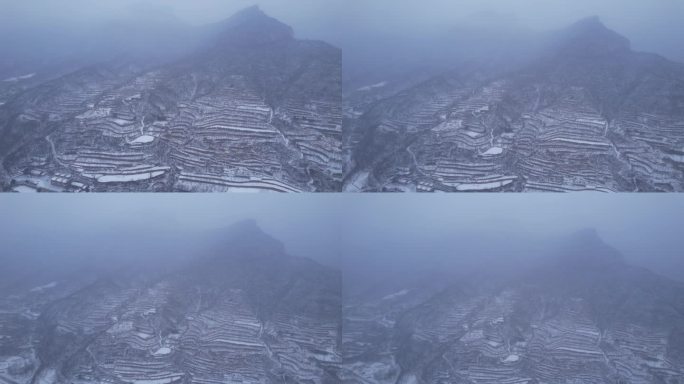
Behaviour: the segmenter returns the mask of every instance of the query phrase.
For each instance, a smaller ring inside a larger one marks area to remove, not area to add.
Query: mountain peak
[[[562,263],[583,268],[594,268],[600,266],[607,266],[622,262],[622,256],[617,250],[606,244],[600,236],[597,230],[593,228],[585,228],[574,233],[565,239],[560,249],[560,258]]]
[[[230,19],[238,19],[259,18],[266,18],[268,17],[262,10],[259,5],[254,5],[243,9],[235,13]]]
[[[238,12],[225,21],[220,23],[221,29],[221,37],[222,43],[243,46],[261,45],[274,43],[291,39],[295,36],[291,27],[264,13],[259,6],[255,5],[244,9]]]
[[[284,246],[280,241],[265,233],[254,219],[246,219],[235,223],[229,226],[223,233],[224,240],[235,250],[248,250],[250,254],[255,250],[268,250],[268,253],[284,253]]]
[[[229,226],[228,227],[226,232],[232,237],[239,237],[240,235],[257,234],[263,234],[262,230],[259,226],[256,220],[252,219],[245,219],[234,223]]]
[[[583,228],[573,233],[571,236],[572,239],[578,241],[582,241],[587,243],[598,244],[603,242],[599,235],[598,231],[594,228]]]
[[[574,23],[570,28],[573,29],[607,29],[601,20],[599,16],[596,15],[584,18]]]
[[[631,47],[630,41],[623,36],[605,26],[597,15],[580,20],[567,28],[559,32],[556,39],[557,47],[560,53],[564,55],[575,56],[599,56],[612,55],[629,51]]]

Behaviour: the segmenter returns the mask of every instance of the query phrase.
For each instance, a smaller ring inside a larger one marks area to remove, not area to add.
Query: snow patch
[[[131,382],[134,384],[169,384],[180,379],[183,376],[172,376],[174,377],[170,377],[155,379],[151,379],[135,380]]]
[[[31,361],[27,359],[20,356],[12,356],[7,358],[0,360],[0,372],[4,371],[13,367],[21,369],[25,368],[31,365]],[[6,337],[11,338],[8,336],[4,336],[0,338],[1,339]]]
[[[593,350],[589,350],[577,348],[567,347],[558,347],[557,350],[558,350],[577,353],[582,354],[599,355],[602,353],[601,352]]]
[[[162,347],[153,353],[154,356],[162,356],[170,354],[172,351],[170,348],[166,347]]]
[[[166,171],[154,171],[152,172],[140,173],[136,174],[122,175],[106,175],[98,177],[97,181],[101,183],[115,183],[130,182],[148,180],[163,175]]]
[[[676,155],[672,154],[674,155],[669,155],[669,158],[675,162],[684,163],[684,155]]]
[[[137,138],[130,143],[135,144],[144,144],[153,142],[155,139],[155,137],[153,136],[148,135],[144,135]]]
[[[465,192],[474,191],[478,191],[489,190],[503,187],[511,184],[514,180],[505,180],[501,181],[497,181],[474,184],[476,183],[466,183],[458,185],[456,188],[459,191]]]
[[[363,171],[357,173],[352,176],[351,180],[344,188],[345,192],[350,192],[354,193],[359,192],[368,184],[368,180],[370,173],[367,171]]]
[[[90,110],[85,112],[81,114],[76,117],[78,119],[92,119],[103,118],[109,116],[111,113],[111,108],[98,108],[96,109]]]
[[[36,381],[39,384],[53,384],[57,382],[57,374],[55,370],[53,369],[49,369],[39,374]]]
[[[41,286],[36,287],[30,290],[30,292],[41,292],[44,290],[51,289],[57,286],[58,283],[56,282],[51,282],[51,283]]]
[[[146,340],[151,338],[155,336],[147,333],[141,332],[137,332],[134,334],[139,337]]]
[[[403,296],[409,293],[409,290],[405,289],[402,290],[397,292],[386,296],[381,299],[384,300],[388,300],[395,299],[395,298]]]
[[[112,118],[114,119],[110,119],[110,121],[119,126],[124,127],[122,126],[127,126],[133,124],[133,121],[121,119],[119,118]]]
[[[591,141],[574,139],[568,138],[555,138],[551,140],[553,141],[557,141],[570,143],[586,145],[601,146],[609,146],[610,144],[602,142]]]
[[[402,377],[399,381],[400,384],[418,384],[419,382],[417,376],[414,374],[409,374],[407,375]]]
[[[478,132],[470,131],[465,131],[464,133],[471,138],[478,138],[482,136],[483,136],[483,134]]]
[[[357,89],[357,91],[360,91],[365,92],[370,91],[374,89],[385,87],[387,84],[387,82],[385,81],[371,85],[362,87]]]
[[[32,78],[36,75],[35,73],[31,73],[31,74],[24,75],[10,78],[5,79],[4,82],[17,82],[22,80],[26,80]]]
[[[135,101],[133,100],[138,100],[142,98],[142,95],[138,93],[138,94],[133,95],[125,98],[124,100],[128,102]]]
[[[28,186],[20,185],[13,188],[13,191],[20,193],[37,193],[38,191],[34,188]]]
[[[505,363],[511,363],[519,361],[519,356],[515,354],[511,354],[502,361]]]
[[[113,334],[120,333],[128,332],[134,329],[134,325],[132,321],[125,321],[114,324],[108,331],[107,329],[107,333]]]
[[[263,344],[259,344],[250,342],[236,340],[218,339],[213,340],[216,342],[228,343],[227,344],[244,346],[253,347],[263,347]]]
[[[497,147],[493,147],[488,150],[485,152],[481,154],[484,156],[492,156],[499,155],[503,153],[503,148]]]

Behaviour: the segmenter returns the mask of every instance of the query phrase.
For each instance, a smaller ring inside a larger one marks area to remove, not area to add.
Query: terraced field
[[[339,190],[342,174],[341,141],[340,51],[322,42],[296,40],[290,27],[268,17],[257,8],[249,8],[226,20],[198,53],[160,66],[126,61],[94,65],[27,89],[0,106],[3,143],[0,153],[4,165],[3,180],[6,189],[114,191],[272,191],[287,192]],[[58,173],[66,176],[57,183],[49,182]]]
[[[439,74],[430,79],[394,92],[382,92],[402,79],[389,79],[377,88],[364,87],[346,94],[345,120],[348,134],[344,142],[349,158],[344,189],[350,191],[604,191],[682,191],[684,176],[681,158],[684,142],[682,92],[684,85],[684,66],[654,55],[633,52],[625,38],[608,29],[596,19],[587,19],[560,32],[545,49],[514,70],[491,69],[486,66],[466,66]]]
[[[406,282],[406,289],[386,295],[351,294],[345,305],[342,348],[344,361],[341,377],[345,383],[603,383],[612,382],[647,383],[678,383],[684,375],[684,360],[679,352],[682,347],[682,284],[611,259],[613,252],[596,242],[597,260],[576,262],[561,259],[520,278],[502,280],[463,277],[441,289],[429,290],[427,282]],[[571,251],[562,257],[577,257]]]
[[[3,293],[0,297],[0,383],[87,383],[98,382],[152,384],[188,383],[333,383],[341,358],[339,350],[341,290],[339,272],[308,260],[291,257],[282,253],[282,246],[264,234],[251,222],[233,226],[226,235],[230,238],[221,256],[196,258],[167,272],[161,267],[127,267],[101,277],[81,274],[49,275],[57,280],[33,287],[36,277],[3,285]]]

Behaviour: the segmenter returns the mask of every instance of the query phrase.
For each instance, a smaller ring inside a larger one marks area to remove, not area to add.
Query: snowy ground
[[[485,152],[481,154],[484,156],[492,156],[499,155],[503,153],[503,149],[499,147],[493,147],[488,150]]]
[[[34,77],[35,75],[35,73],[31,73],[31,74],[24,75],[10,78],[5,79],[4,82],[17,82],[22,80],[26,80]]]
[[[137,138],[130,143],[135,144],[144,144],[153,142],[155,139],[155,137],[153,136],[148,135],[144,135]]]
[[[586,145],[599,146],[609,146],[610,144],[603,142],[590,141],[567,138],[555,138],[551,140],[554,141],[564,142],[578,144]]]
[[[519,356],[514,354],[511,354],[502,361],[505,363],[509,363],[516,362],[519,360]]]
[[[357,89],[357,91],[370,91],[374,89],[385,87],[387,84],[387,82],[385,81],[371,85],[362,87]]]
[[[140,173],[134,174],[106,175],[98,177],[97,181],[101,183],[118,183],[139,181],[148,180],[164,175],[166,171],[159,170],[161,171],[156,171]]]
[[[409,290],[405,289],[404,289],[400,291],[386,296],[381,299],[384,300],[389,300],[397,298],[405,295],[409,293]]]
[[[20,185],[22,186],[17,186],[13,188],[13,191],[21,193],[37,193],[37,190],[33,188],[26,186]]]
[[[170,354],[172,351],[170,348],[166,347],[162,347],[153,353],[154,356],[161,356]]]
[[[465,192],[474,191],[481,191],[494,189],[503,187],[512,183],[514,180],[504,180],[500,181],[496,181],[481,183],[467,183],[458,185],[456,188],[459,191]]]
[[[55,192],[63,192],[65,189],[52,185],[50,182],[50,177],[48,176],[35,177],[31,176],[20,176],[15,178],[16,181],[23,182],[30,182],[34,183],[39,187],[43,189]],[[21,190],[18,192],[33,192],[26,190]],[[27,186],[26,188],[33,189],[33,188]],[[18,188],[20,187],[16,187],[15,190]]]
[[[352,180],[345,186],[344,192],[360,192],[365,185],[367,185],[368,179],[370,172],[366,171],[356,173],[352,176]]]
[[[51,283],[41,286],[36,287],[30,290],[32,292],[41,292],[48,289],[51,289],[57,286],[57,282],[51,282]]]

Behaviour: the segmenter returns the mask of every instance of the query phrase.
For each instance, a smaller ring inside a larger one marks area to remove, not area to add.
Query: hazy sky
[[[225,19],[238,10],[257,3],[268,13],[295,27],[299,36],[324,39],[336,44],[352,48],[355,43],[362,43],[369,34],[384,36],[403,36],[429,33],[447,30],[463,21],[472,20],[472,15],[495,12],[517,21],[521,26],[537,29],[553,29],[560,28],[584,17],[598,15],[611,27],[629,36],[637,48],[684,55],[679,39],[684,29],[684,0],[422,0],[418,1],[400,0],[119,0],[0,0],[0,20],[30,20],[36,24],[58,19],[68,23],[98,20],[145,8],[139,4],[168,7],[181,19],[192,24],[204,24]]]
[[[591,15],[600,15],[610,22],[635,25],[655,21],[667,23],[679,20],[684,10],[684,2],[680,0],[467,0],[424,0],[418,1],[394,0],[100,0],[0,0],[0,5],[6,11],[29,13],[38,18],[60,18],[69,19],[85,17],[104,17],[128,8],[133,9],[141,4],[149,4],[173,9],[180,18],[192,24],[202,24],[220,20],[243,8],[253,5],[258,5],[271,15],[292,23],[318,18],[328,21],[337,19],[341,23],[386,25],[391,27],[433,24],[440,25],[455,23],[473,14],[484,12],[497,12],[510,15],[531,27],[548,28]]]
[[[153,194],[38,195],[34,196],[5,194],[0,197],[0,241],[21,234],[35,234],[36,239],[47,233],[78,237],[80,233],[95,233],[98,229],[121,228],[151,234],[167,231],[192,233],[223,228],[236,221],[248,218],[256,219],[265,231],[283,241],[290,253],[333,263],[338,256],[364,256],[364,252],[401,249],[405,257],[420,257],[420,252],[431,252],[431,247],[453,238],[484,235],[496,238],[550,238],[567,235],[587,227],[595,228],[604,240],[618,249],[631,261],[674,277],[684,277],[684,238],[681,234],[684,223],[684,198],[677,194],[622,194],[618,195],[574,194],[569,195],[541,194],[360,195],[325,195]]]
[[[89,22],[126,17],[144,10],[157,8],[171,10],[180,20],[193,25],[201,25],[220,21],[249,6],[258,5],[270,15],[307,32],[324,27],[334,13],[328,3],[338,4],[341,0],[171,0],[4,0],[0,0],[0,20],[22,19],[38,22]]]

